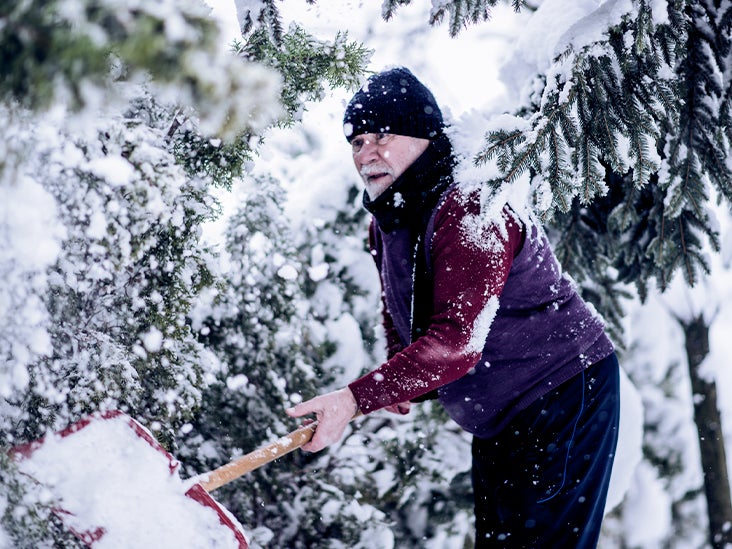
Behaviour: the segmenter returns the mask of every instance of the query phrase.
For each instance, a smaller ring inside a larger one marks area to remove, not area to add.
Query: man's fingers
[[[347,387],[312,399],[298,404],[285,410],[289,416],[298,418],[310,414],[314,414],[319,422],[311,441],[302,446],[303,450],[313,452],[318,451],[339,440],[342,436],[346,427],[358,409],[354,396]]]
[[[411,403],[407,401],[408,402],[403,402],[385,407],[384,409],[392,413],[401,415],[405,415],[409,413],[410,409]]]
[[[304,451],[311,452],[316,452],[321,450],[327,446],[318,441],[314,434],[313,439],[312,439],[307,443],[300,448]]]
[[[315,412],[309,401],[286,409],[285,412],[291,417],[301,417]]]
[[[318,452],[331,444],[337,440],[337,437],[333,438],[327,430],[323,432],[322,423],[316,430],[310,441],[301,447],[302,450],[310,452]]]

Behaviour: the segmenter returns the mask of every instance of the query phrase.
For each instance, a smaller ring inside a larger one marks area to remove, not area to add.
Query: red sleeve
[[[462,377],[476,364],[482,353],[489,326],[498,307],[498,298],[503,288],[514,258],[522,244],[523,227],[506,207],[499,222],[485,226],[477,238],[469,236],[476,231],[470,227],[469,216],[477,216],[480,209],[477,196],[468,201],[454,192],[437,213],[430,254],[434,283],[433,312],[426,334],[397,353],[382,365],[349,385],[363,414],[386,406],[413,399]]]

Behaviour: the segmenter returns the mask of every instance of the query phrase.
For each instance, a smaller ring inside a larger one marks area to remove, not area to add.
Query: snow
[[[381,22],[379,3],[331,1],[310,5],[303,1],[286,6],[286,16],[300,19],[307,29],[328,39],[346,21],[353,21],[349,36],[376,47],[370,68],[379,69],[398,61],[411,67],[434,92],[452,126],[451,137],[467,158],[480,146],[484,132],[507,123],[505,111],[522,100],[533,77],[571,44],[576,51],[600,37],[604,29],[632,7],[630,0],[545,0],[533,17],[517,17],[508,7],[496,7],[491,21],[465,30],[460,41],[450,39],[444,26],[422,35],[414,30],[425,25],[429,6],[404,6],[393,22]],[[61,507],[75,514],[73,525],[80,529],[103,525],[107,532],[95,547],[236,547],[232,532],[221,525],[215,512],[185,495],[187,486],[178,476],[167,457],[139,437],[123,419],[98,421],[67,437],[50,436],[21,467],[49,489],[48,498],[61,498]],[[56,260],[63,237],[53,199],[35,180],[20,177],[0,185],[0,265],[11,265],[9,272],[3,272],[6,288],[27,288],[27,293],[18,296],[0,288],[0,319],[7,328],[15,362],[0,365],[0,396],[7,396],[30,380],[26,367],[33,357],[51,352],[43,304],[33,298],[33,289],[45,287],[44,269]],[[634,304],[627,318],[628,343],[633,346],[633,362],[648,364],[644,373],[660,386],[666,366],[682,354],[679,331],[670,313],[686,318],[699,313],[714,319],[705,371],[717,381],[723,418],[732,416],[732,368],[727,367],[732,350],[732,227],[723,227],[722,255],[714,257],[714,276],[690,291],[679,278],[663,298],[653,293],[645,306]],[[317,159],[304,154],[283,160],[279,150],[309,149],[303,137],[283,130],[272,131],[253,171],[276,171],[289,181],[287,211],[295,224],[316,218],[321,225],[332,218],[348,190],[344,182],[357,180],[342,133],[341,113],[349,94],[336,90],[303,114],[303,128],[322,151]],[[659,396],[648,390],[640,393],[625,374],[621,378],[621,434],[607,507],[608,512],[624,500],[627,507],[622,519],[631,547],[656,548],[671,527],[669,496],[654,470],[641,462],[642,423],[648,403]],[[231,103],[250,99],[240,91],[261,88],[266,95],[276,96],[278,81],[265,70],[247,73],[253,82],[239,82],[239,89],[220,91],[226,108],[207,113],[206,128],[227,127],[226,117],[253,111],[252,126],[260,128],[280,112],[274,105],[262,110],[252,97],[251,107]],[[342,297],[323,293],[315,296],[329,308],[330,332],[337,335],[340,350],[331,363],[348,365],[343,377],[354,376],[364,365],[364,355],[347,353],[360,344],[358,320],[349,314],[337,315]],[[259,0],[242,0],[230,1],[212,2],[229,36],[234,37],[246,11],[257,12],[263,6]],[[341,263],[353,267],[363,281],[376,282],[372,261],[360,248],[362,241],[345,236]],[[89,163],[88,171],[121,186],[135,175],[129,162],[113,157]],[[492,165],[476,168],[468,162],[461,164],[461,178],[478,183],[492,176]],[[141,357],[163,348],[164,335],[153,327],[142,337]],[[87,236],[102,237],[106,221],[103,212],[90,212]],[[316,282],[328,276],[328,264],[315,262],[307,274]],[[698,446],[693,431],[681,429],[667,434],[687,440],[689,452]],[[171,38],[181,37],[184,23],[172,18],[164,30]],[[668,411],[670,419],[688,425],[689,407]],[[206,58],[188,58],[191,71],[207,74]],[[665,21],[665,1],[652,1],[654,21]],[[406,51],[391,35],[412,33],[415,41]],[[284,264],[277,275],[292,281],[298,274],[294,266]],[[386,548],[395,542],[375,529],[374,545]],[[243,390],[249,382],[244,375],[229,379],[230,388]],[[361,517],[368,530],[371,510],[356,507],[352,513]],[[512,189],[518,202],[527,182],[522,180]],[[689,488],[699,486],[693,470],[686,481]],[[732,426],[725,424],[726,440],[732,440]],[[266,544],[268,532],[263,528],[258,539]],[[5,547],[4,532],[0,528],[0,547]],[[453,456],[448,462],[457,463],[466,456]],[[465,64],[451,61],[459,54]],[[439,536],[432,546],[442,548]],[[214,83],[218,73],[206,75]],[[525,122],[510,117],[515,126]],[[292,394],[293,404],[302,397]]]
[[[44,287],[47,279],[44,273],[45,268],[54,262],[59,252],[64,231],[56,219],[56,208],[54,199],[39,183],[28,177],[21,177],[7,184],[0,183],[0,262],[3,284],[0,288],[0,323],[6,327],[4,337],[13,359],[4,359],[0,365],[0,397],[9,397],[14,389],[24,388],[30,380],[27,366],[35,357],[49,354],[53,350],[46,328],[48,314],[39,297],[39,290]],[[11,135],[8,139],[18,138]]]
[[[164,338],[161,331],[153,327],[142,336],[142,341],[144,346],[147,351],[155,353],[160,351],[162,347]]]
[[[643,426],[641,420],[643,416],[643,403],[640,395],[625,371],[621,367],[620,376],[620,415],[619,438],[606,505],[606,512],[611,510],[621,503],[632,485],[638,486],[636,479],[636,471],[642,459],[642,448]]]
[[[143,438],[131,425],[128,417],[122,415],[109,418],[94,418],[80,429],[66,436],[52,434],[26,459],[20,461],[20,469],[47,488],[49,501],[57,501],[62,511],[62,519],[68,528],[76,532],[93,534],[100,526],[105,532],[93,545],[94,549],[116,549],[120,547],[196,548],[238,548],[239,544],[232,530],[221,524],[217,512],[186,495],[189,486],[180,479],[174,458]]]
[[[530,80],[536,73],[545,71],[558,56],[570,45],[575,52],[602,38],[608,27],[619,23],[623,15],[630,12],[633,6],[631,0],[577,0],[569,3],[564,0],[544,0],[517,39],[514,54],[515,61],[505,65],[502,75],[522,86]],[[520,60],[525,64],[522,71],[516,63]]]
[[[670,503],[668,496],[664,491],[659,478],[654,470],[646,464],[640,464],[634,476],[634,483],[637,489],[629,495],[627,500],[629,521],[626,526],[629,533],[628,540],[632,547],[660,547],[660,541],[671,526]],[[642,528],[632,522],[633,517],[644,517]]]
[[[476,318],[471,333],[471,337],[465,349],[465,353],[481,353],[483,349],[492,323],[498,310],[499,306],[498,297],[492,296],[486,303],[485,307]]]

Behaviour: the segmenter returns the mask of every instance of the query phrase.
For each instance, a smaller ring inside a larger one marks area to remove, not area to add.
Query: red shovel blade
[[[14,449],[13,455],[21,471],[38,481],[61,506],[55,511],[69,530],[85,543],[96,548],[111,547],[214,547],[248,549],[248,544],[241,526],[232,515],[209,495],[199,483],[187,487],[178,476],[179,462],[157,442],[150,432],[135,420],[117,410],[83,419],[59,433]]]

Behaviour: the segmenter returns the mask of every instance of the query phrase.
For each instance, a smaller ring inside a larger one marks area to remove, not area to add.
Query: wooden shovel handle
[[[317,421],[300,427],[294,431],[265,446],[238,458],[205,474],[199,476],[198,481],[207,492],[214,490],[245,474],[250,472],[306,444],[312,437],[317,427]]]

